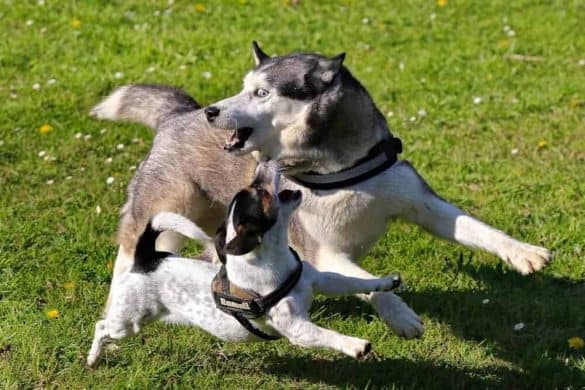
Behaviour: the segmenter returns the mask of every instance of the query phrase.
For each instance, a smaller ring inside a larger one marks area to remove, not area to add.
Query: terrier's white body
[[[156,264],[148,271],[136,267],[121,276],[112,284],[111,303],[103,319],[96,324],[94,340],[87,359],[88,366],[94,366],[101,355],[104,343],[109,339],[119,339],[138,333],[144,324],[157,319],[167,322],[196,326],[223,340],[243,342],[261,340],[246,329],[233,317],[217,308],[211,290],[212,280],[220,269],[220,265],[171,255],[157,259],[145,259]],[[257,328],[270,335],[281,335],[289,339],[293,344],[308,347],[322,347],[334,349],[356,358],[363,356],[370,351],[370,343],[366,340],[343,335],[311,323],[308,314],[314,291],[330,295],[344,295],[390,290],[395,287],[396,277],[360,279],[329,272],[319,272],[307,262],[303,262],[302,275],[292,290],[262,317],[250,321]],[[300,193],[296,192],[296,199],[278,202],[278,196],[272,196],[278,215],[273,226],[262,235],[262,243],[251,251],[241,255],[227,254],[226,270],[229,280],[238,286],[265,296],[277,289],[300,264],[288,247],[287,227],[290,214],[300,204]],[[185,236],[208,243],[212,240],[190,220],[174,213],[164,212],[158,214],[152,221],[153,231],[172,230]],[[237,195],[228,212],[225,243],[238,239],[238,234],[246,234],[234,224],[234,211],[237,205]],[[151,246],[153,251],[157,234],[144,240],[150,228],[150,224],[138,243],[136,255],[141,256],[141,245]]]

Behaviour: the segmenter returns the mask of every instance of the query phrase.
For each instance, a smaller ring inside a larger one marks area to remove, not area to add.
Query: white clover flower
[[[106,179],[106,184],[110,185],[114,183],[115,180],[113,176],[112,178],[111,176]]]
[[[66,175],[65,180],[71,180],[72,178],[72,176],[67,176]]]
[[[112,157],[108,157],[105,161],[107,164],[111,164],[113,160]]]
[[[48,185],[52,185],[54,184],[54,180],[52,179],[48,179],[50,180],[47,180],[46,184]]]
[[[119,144],[117,144],[116,149],[120,151],[124,149],[125,145],[121,143]]]
[[[482,102],[482,97],[478,96],[477,96],[473,98],[473,103],[477,105],[481,104]]]
[[[83,136],[84,140],[88,141],[89,140],[92,138],[91,134],[87,134]]]
[[[101,214],[101,210],[102,212],[100,205],[97,205],[95,209],[97,215],[98,213],[98,215]]]
[[[519,149],[518,148],[514,148],[511,150],[511,154],[513,155],[517,155],[519,153]]]
[[[0,146],[3,146],[5,142],[3,141],[5,140],[0,140]]]
[[[389,111],[388,113],[387,111],[387,116],[389,117],[393,117],[394,115],[393,111]]]
[[[35,90],[40,90],[41,87],[39,83],[36,83],[32,85],[32,89]]]
[[[427,114],[426,110],[422,108],[420,109],[419,109],[417,113],[419,117],[425,117]]]
[[[362,21],[362,22],[365,26],[365,24],[369,24],[370,21],[369,18],[365,17],[367,18],[363,18]]]
[[[124,77],[124,74],[121,72],[116,72],[114,75],[114,76],[116,79],[120,79]]]
[[[491,301],[490,300],[486,298],[487,299],[483,299],[482,301],[482,304],[486,305],[487,304]]]
[[[417,118],[415,117],[417,116],[412,116],[409,118],[410,122],[415,122]]]
[[[135,167],[137,166],[133,165],[129,167],[129,171],[133,171],[137,168]]]
[[[107,131],[107,129],[106,128],[102,128],[100,131],[101,136],[102,135],[106,133]]]
[[[75,138],[77,139],[81,139],[83,135],[81,132],[79,132],[75,134]]]
[[[524,330],[525,324],[522,322],[515,324],[513,328],[515,332],[516,331],[521,331],[523,328]]]
[[[401,61],[399,64],[399,68],[402,72],[405,68],[405,64]]]
[[[34,23],[34,21],[29,19],[29,21],[28,19],[25,23],[26,26],[32,26]]]
[[[38,157],[42,158],[43,157],[46,155],[46,151],[42,150],[38,152]]]
[[[52,78],[48,80],[47,83],[48,85],[52,85],[56,83],[57,81],[56,79]]]
[[[202,73],[202,77],[206,79],[210,79],[212,77],[212,73],[208,71],[206,71]]]
[[[155,67],[153,66],[151,66],[145,70],[147,71],[145,72],[149,73],[153,73],[155,71]]]
[[[514,30],[510,29],[511,30],[507,31],[507,35],[510,37],[514,37],[516,34]]]

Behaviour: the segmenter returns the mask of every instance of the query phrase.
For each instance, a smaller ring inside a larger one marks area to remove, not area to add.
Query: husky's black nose
[[[211,122],[220,114],[220,110],[218,107],[214,106],[209,106],[204,109],[204,112],[206,116],[208,121]]]

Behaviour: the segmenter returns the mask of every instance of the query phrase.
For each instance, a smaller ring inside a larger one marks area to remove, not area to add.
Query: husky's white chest
[[[326,246],[341,252],[347,253],[356,258],[363,257],[378,238],[386,229],[387,216],[384,209],[380,204],[380,199],[374,192],[351,189],[346,189],[316,193],[303,189],[303,202],[298,211],[298,217],[304,229],[320,246]]]

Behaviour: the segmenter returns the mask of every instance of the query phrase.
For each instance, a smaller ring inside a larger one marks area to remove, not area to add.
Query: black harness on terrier
[[[295,270],[285,281],[282,285],[268,295],[262,296],[253,291],[242,288],[230,282],[227,277],[227,273],[225,265],[225,258],[219,258],[223,263],[220,270],[212,282],[212,292],[217,308],[226,313],[231,315],[245,328],[251,333],[260,338],[267,340],[275,340],[280,338],[280,336],[270,335],[255,327],[249,320],[263,316],[269,309],[275,305],[292,290],[299,280],[303,269],[302,262],[295,250],[289,247],[298,264]]]
[[[319,174],[310,172],[299,174],[289,177],[293,181],[307,188],[317,190],[329,190],[347,187],[361,182],[373,177],[394,165],[398,159],[398,155],[403,151],[401,139],[391,136],[381,141],[370,150],[367,156],[359,160],[351,167],[334,173],[326,174]]]

